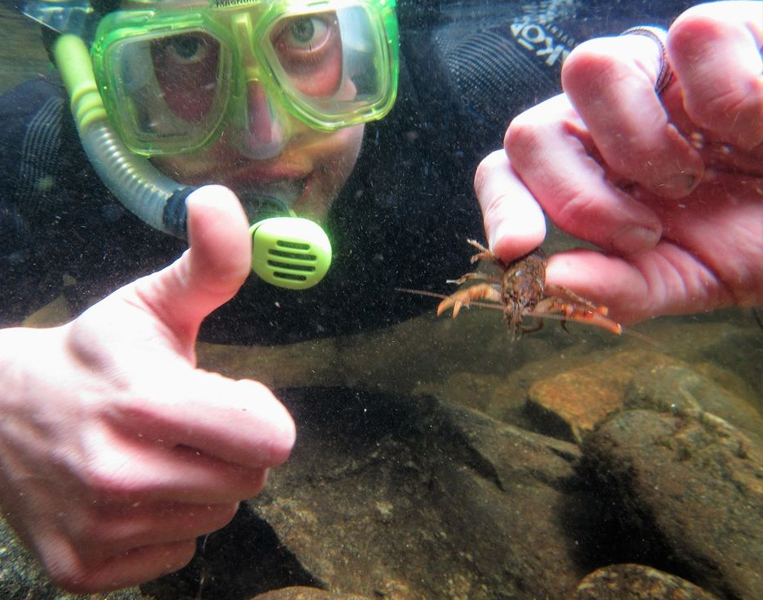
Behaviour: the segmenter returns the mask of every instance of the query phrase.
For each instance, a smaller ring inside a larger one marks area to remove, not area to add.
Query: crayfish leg
[[[562,286],[551,284],[546,284],[545,289],[547,295],[568,299],[575,303],[583,305],[592,310],[604,315],[608,314],[608,309],[606,306],[598,305],[567,288]]]
[[[484,299],[493,301],[500,302],[500,290],[494,286],[489,284],[478,284],[456,292],[443,300],[437,307],[437,315],[441,314],[449,308],[453,307],[453,318],[456,318],[462,306],[468,307],[471,301]]]
[[[543,328],[544,324],[543,319],[539,317],[536,317],[536,322],[534,325],[524,326],[520,326],[519,330],[520,332],[520,336],[526,334],[533,333],[539,331]]]
[[[501,279],[496,276],[484,273],[478,272],[470,272],[457,279],[453,280],[447,280],[447,283],[451,283],[455,284],[460,285],[464,283],[469,280],[478,280],[487,281],[491,283],[495,283],[500,284]]]
[[[566,302],[563,298],[549,296],[540,302],[532,312],[533,316],[549,316],[553,315],[562,317],[563,321],[570,320],[599,327],[618,335],[622,334],[622,326],[607,316],[608,310],[606,306],[598,306],[591,303]]]
[[[473,265],[480,260],[487,260],[493,263],[503,269],[505,268],[505,263],[489,249],[473,239],[467,239],[467,242],[478,250],[478,254],[473,255],[470,260]]]

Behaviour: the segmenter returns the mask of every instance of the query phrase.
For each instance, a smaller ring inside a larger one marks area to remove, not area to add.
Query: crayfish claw
[[[452,307],[453,309],[453,318],[457,318],[456,317],[460,311],[461,307],[465,305],[468,306],[468,299],[465,303],[463,300],[455,298],[454,296],[450,296],[446,298],[438,305],[436,313],[438,316],[447,310]]]

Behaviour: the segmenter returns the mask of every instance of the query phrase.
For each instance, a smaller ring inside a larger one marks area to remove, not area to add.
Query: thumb
[[[196,190],[187,197],[189,249],[176,261],[166,268],[135,283],[133,290],[140,302],[175,334],[181,343],[193,344],[201,322],[208,314],[234,296],[246,279],[250,271],[251,255],[251,239],[248,232],[248,222],[240,202],[232,191],[222,186],[210,185]]]

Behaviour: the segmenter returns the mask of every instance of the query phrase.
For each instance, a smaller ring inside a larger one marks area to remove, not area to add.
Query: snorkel
[[[53,51],[54,59],[68,93],[72,112],[83,147],[92,165],[104,183],[123,205],[153,228],[178,237],[185,237],[186,231],[184,200],[193,188],[181,185],[160,173],[146,158],[134,154],[123,144],[111,126],[94,78],[88,49],[82,38],[73,34],[62,34],[56,41]]]
[[[85,40],[91,39],[96,18],[88,0],[31,0],[24,8],[24,14],[60,33],[53,48],[53,57],[70,98],[71,108],[83,147],[96,172],[108,188],[125,207],[153,228],[178,237],[186,237],[186,211],[185,200],[195,188],[183,185],[162,174],[146,157],[133,150],[114,126],[115,104],[108,106],[104,103],[103,86],[99,89],[93,66],[93,56]],[[307,289],[317,284],[325,275],[331,263],[332,253],[329,238],[317,223],[296,216],[290,208],[292,200],[269,196],[267,192],[277,193],[277,186],[263,194],[241,198],[251,222],[252,248],[252,269],[262,279],[270,284],[289,289]],[[331,130],[351,124],[379,118],[388,112],[394,100],[397,73],[396,52],[396,21],[384,41],[393,46],[394,68],[390,92],[384,97],[384,103],[366,110],[366,114],[350,113],[350,123],[338,122],[344,115],[328,113],[328,121],[318,124],[318,129]],[[320,120],[333,105],[314,110],[310,100],[293,110],[302,111],[305,119]],[[394,9],[394,0],[389,0],[387,7]],[[346,39],[351,42],[357,41],[352,36]],[[241,0],[232,4],[248,4]]]

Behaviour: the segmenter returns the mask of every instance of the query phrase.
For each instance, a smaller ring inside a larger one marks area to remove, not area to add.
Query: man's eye
[[[303,17],[292,20],[290,23],[282,32],[279,38],[280,43],[291,49],[304,50],[314,50],[320,47],[326,40],[330,31],[329,26],[323,19],[316,17]]]
[[[165,47],[167,58],[181,64],[193,64],[201,62],[207,57],[208,51],[208,46],[207,41],[198,35],[192,34],[173,36],[167,43]]]

